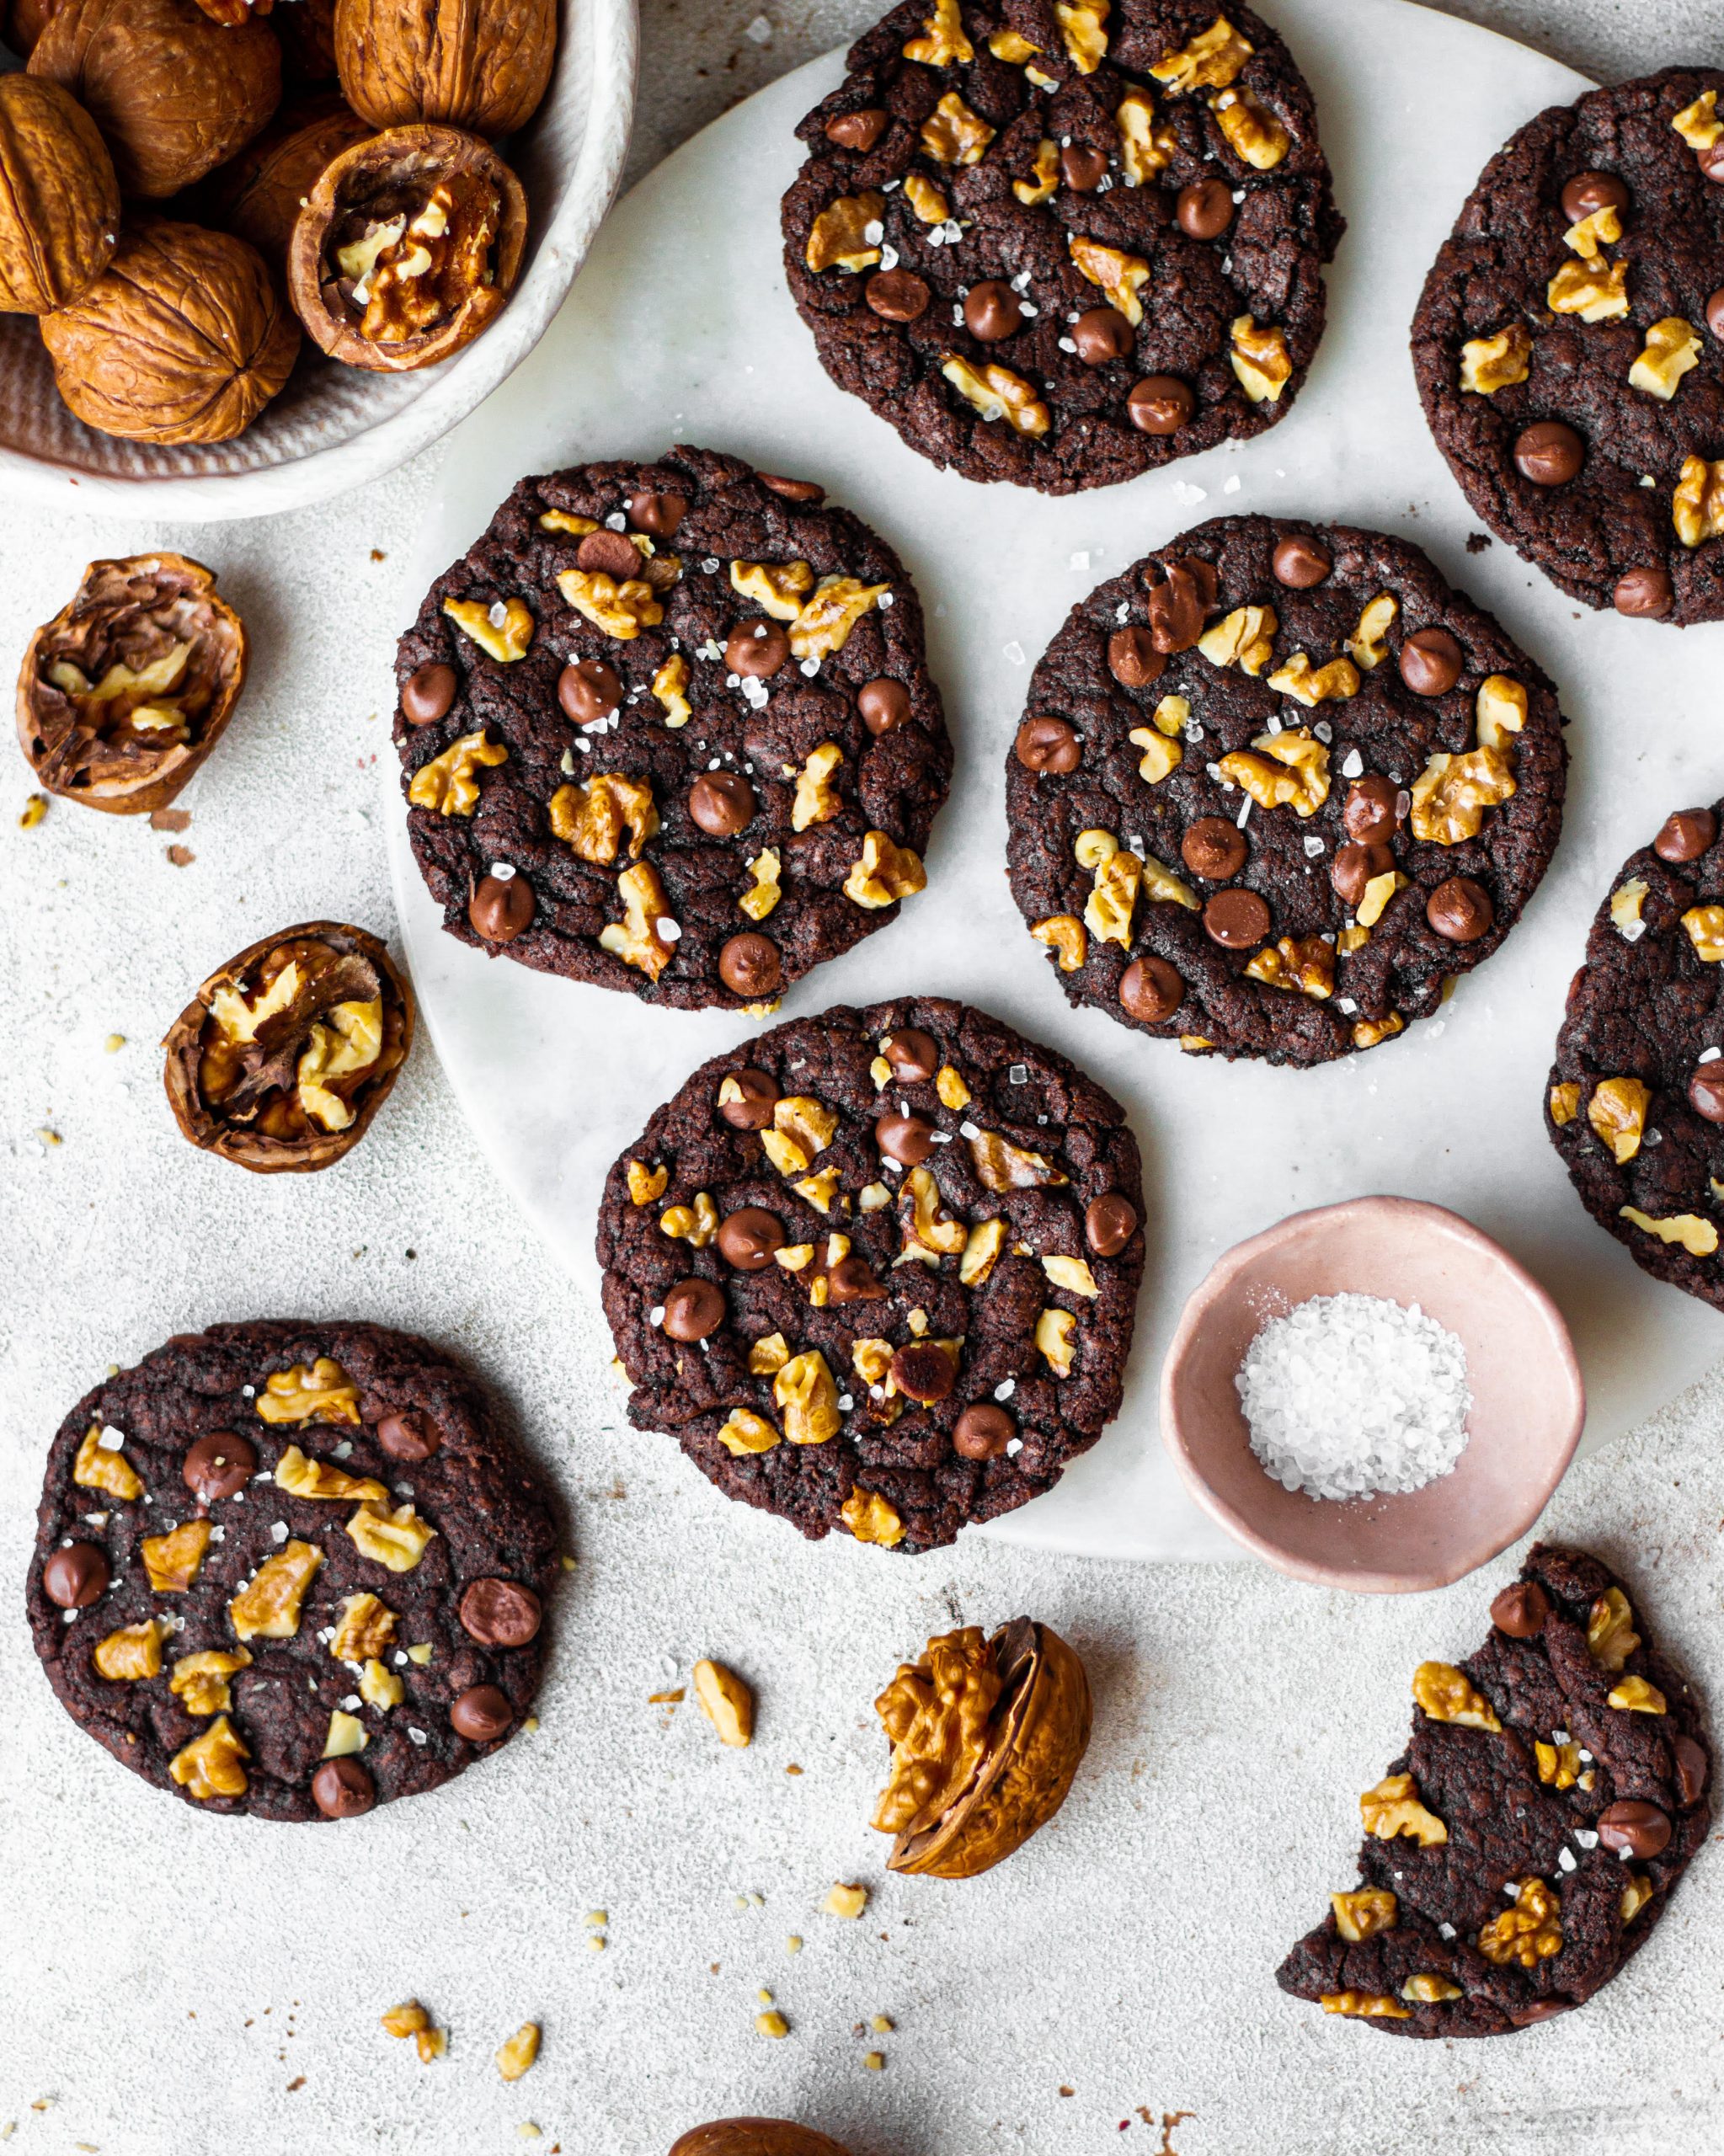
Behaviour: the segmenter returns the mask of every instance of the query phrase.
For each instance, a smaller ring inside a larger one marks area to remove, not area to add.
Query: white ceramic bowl
[[[58,397],[46,351],[30,318],[0,315],[0,499],[114,515],[232,519],[289,510],[327,499],[380,477],[446,432],[473,409],[533,348],[559,307],[617,189],[632,116],[638,35],[638,0],[564,0],[558,50],[550,86],[536,117],[505,151],[526,188],[532,223],[522,273],[505,309],[482,335],[446,364],[395,376],[340,366],[307,347],[287,387],[243,436],[226,444],[171,448],[136,444],[99,434],[77,422]]]

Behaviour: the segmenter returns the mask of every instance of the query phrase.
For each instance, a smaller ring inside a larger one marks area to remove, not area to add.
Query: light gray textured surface
[[[320,912],[389,926],[372,759],[389,751],[379,709],[401,606],[391,578],[435,476],[426,462],[355,502],[221,532],[0,520],[0,653],[61,604],[90,553],[168,544],[210,558],[254,632],[257,664],[240,718],[189,797],[190,865],[170,865],[163,834],[64,808],[19,831],[27,778],[16,763],[0,834],[0,1580],[13,1614],[0,1625],[0,2120],[20,2152],[461,2152],[558,2147],[581,2156],[659,2156],[681,2127],[734,2110],[798,2114],[873,2156],[1177,2149],[1183,2155],[1700,2156],[1724,2131],[1719,1864],[1709,1851],[1645,1956],[1583,2014],[1486,2047],[1415,2046],[1326,2020],[1273,1988],[1273,1964],[1351,1874],[1357,1797],[1400,1745],[1412,1666],[1470,1646],[1506,1562],[1445,1594],[1385,1604],[1310,1593],[1250,1566],[1116,1568],[974,1545],[910,1566],[797,1538],[715,1497],[664,1440],[630,1435],[603,1379],[604,1343],[493,1186],[427,1051],[350,1161],[317,1178],[254,1179],[189,1151],[172,1128],[153,1043],[201,974],[257,935]],[[43,1444],[67,1406],[108,1365],[218,1317],[291,1311],[367,1315],[455,1342],[493,1377],[566,1501],[579,1565],[563,1598],[541,1729],[441,1794],[329,1833],[202,1818],[124,1775],[59,1712],[15,1614]],[[1097,1694],[1096,1742],[1061,1818],[995,1875],[960,1886],[889,1881],[866,1821],[883,1753],[867,1705],[899,1656],[956,1618],[990,1623],[1027,1607],[1083,1650]],[[1635,1437],[1573,1471],[1545,1524],[1625,1568],[1663,1638],[1705,1687],[1724,1668],[1716,1548],[1724,1501],[1717,1378]],[[770,44],[741,35],[752,10],[649,0],[639,157],[648,160],[751,87],[857,28],[867,8],[775,9]],[[1701,0],[1481,1],[1464,11],[1529,33],[1576,65],[1626,72],[1704,51]],[[649,1705],[704,1652],[729,1659],[760,1688],[755,1747],[723,1754],[693,1709]],[[376,2026],[383,2007],[417,1993],[451,2033],[448,2057],[426,2068]],[[541,2063],[510,2089],[489,2054],[526,2017],[545,2025]],[[867,1917],[846,1925],[817,1909],[835,1878],[874,1887]],[[865,2072],[856,2023],[889,2014],[884,2073]],[[793,2028],[777,2044],[754,2035],[757,1988],[771,1988]],[[589,1951],[582,1919],[603,1909],[610,1945]]]

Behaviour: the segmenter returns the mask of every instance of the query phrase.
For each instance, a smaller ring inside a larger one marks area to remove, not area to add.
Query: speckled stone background
[[[188,1150],[167,1113],[154,1043],[199,978],[257,935],[321,913],[390,930],[376,798],[387,654],[403,611],[392,578],[435,478],[430,457],[364,497],[265,525],[176,529],[0,516],[0,652],[16,653],[95,553],[177,545],[211,560],[254,632],[254,673],[239,720],[184,802],[193,820],[179,836],[62,808],[19,830],[28,776],[14,761],[0,826],[0,2130],[30,2156],[92,2149],[140,2156],[560,2150],[590,2156],[659,2156],[686,2126],[741,2110],[801,2116],[870,2156],[1064,2156],[1115,2148],[1193,2156],[1699,2156],[1724,2141],[1724,1870],[1709,1851],[1648,1951],[1583,2014],[1484,2047],[1414,2046],[1323,2019],[1273,1988],[1275,1961],[1352,1875],[1357,1798],[1399,1745],[1415,1662],[1466,1650],[1509,1563],[1444,1594],[1379,1604],[1310,1592],[1244,1564],[1134,1569],[1029,1556],[977,1542],[916,1565],[796,1537],[718,1498],[665,1441],[629,1433],[603,1374],[608,1348],[494,1185],[424,1044],[371,1135],[347,1163],[317,1178],[254,1179]],[[217,1318],[287,1312],[362,1314],[453,1342],[492,1376],[564,1501],[573,1552],[539,1730],[441,1794],[328,1833],[200,1817],[129,1779],[61,1715],[32,1661],[19,1605],[43,1446],[62,1413],[107,1365]],[[868,1705],[900,1656],[952,1621],[995,1622],[1026,1609],[1083,1651],[1097,1696],[1095,1743],[1059,1820],[997,1873],[958,1886],[890,1880],[866,1822],[884,1753]],[[1626,1572],[1668,1646],[1724,1699],[1718,1541],[1724,1505],[1717,1379],[1571,1476],[1545,1522]],[[860,29],[870,7],[648,0],[635,174],[753,88]],[[1466,0],[1464,12],[1606,78],[1721,51],[1716,0]],[[731,1661],[759,1689],[755,1746],[724,1753],[691,1705],[654,1705],[704,1652]],[[384,2007],[416,1994],[450,2031],[448,2056],[427,2068],[376,2026]],[[508,2088],[490,2053],[526,2018],[544,2025],[540,2064]],[[819,1913],[835,1879],[872,1887],[859,1923]],[[791,2025],[782,2042],[755,2035],[763,1988]]]

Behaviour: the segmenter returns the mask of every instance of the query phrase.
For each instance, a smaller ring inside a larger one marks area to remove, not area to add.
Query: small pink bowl
[[[1379,1195],[1291,1215],[1224,1255],[1188,1302],[1161,1369],[1162,1438],[1196,1499],[1241,1544],[1281,1571],[1304,1580],[1369,1593],[1405,1593],[1447,1586],[1486,1561],[1531,1528],[1567,1470],[1584,1424],[1584,1389],[1566,1323],[1545,1291],[1497,1244],[1456,1214],[1430,1203]],[[1466,1446],[1453,1471],[1411,1494],[1341,1501],[1316,1500],[1274,1481],[1252,1453],[1234,1379],[1252,1340],[1266,1322],[1313,1295],[1355,1292],[1419,1305],[1462,1341],[1472,1397]]]

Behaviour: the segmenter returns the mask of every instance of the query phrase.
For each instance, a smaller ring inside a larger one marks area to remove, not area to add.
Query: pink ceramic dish
[[[1400,1593],[1451,1584],[1493,1556],[1531,1528],[1566,1471],[1585,1422],[1584,1390],[1567,1327],[1549,1295],[1502,1248],[1459,1215],[1434,1204],[1380,1195],[1294,1214],[1224,1255],[1188,1302],[1161,1369],[1162,1438],[1195,1497],[1247,1549],[1294,1577],[1363,1592]],[[1265,1323],[1312,1295],[1359,1293],[1419,1305],[1462,1341],[1472,1396],[1466,1446],[1453,1471],[1412,1493],[1346,1501],[1316,1500],[1273,1481],[1252,1452],[1234,1379],[1251,1341]]]

